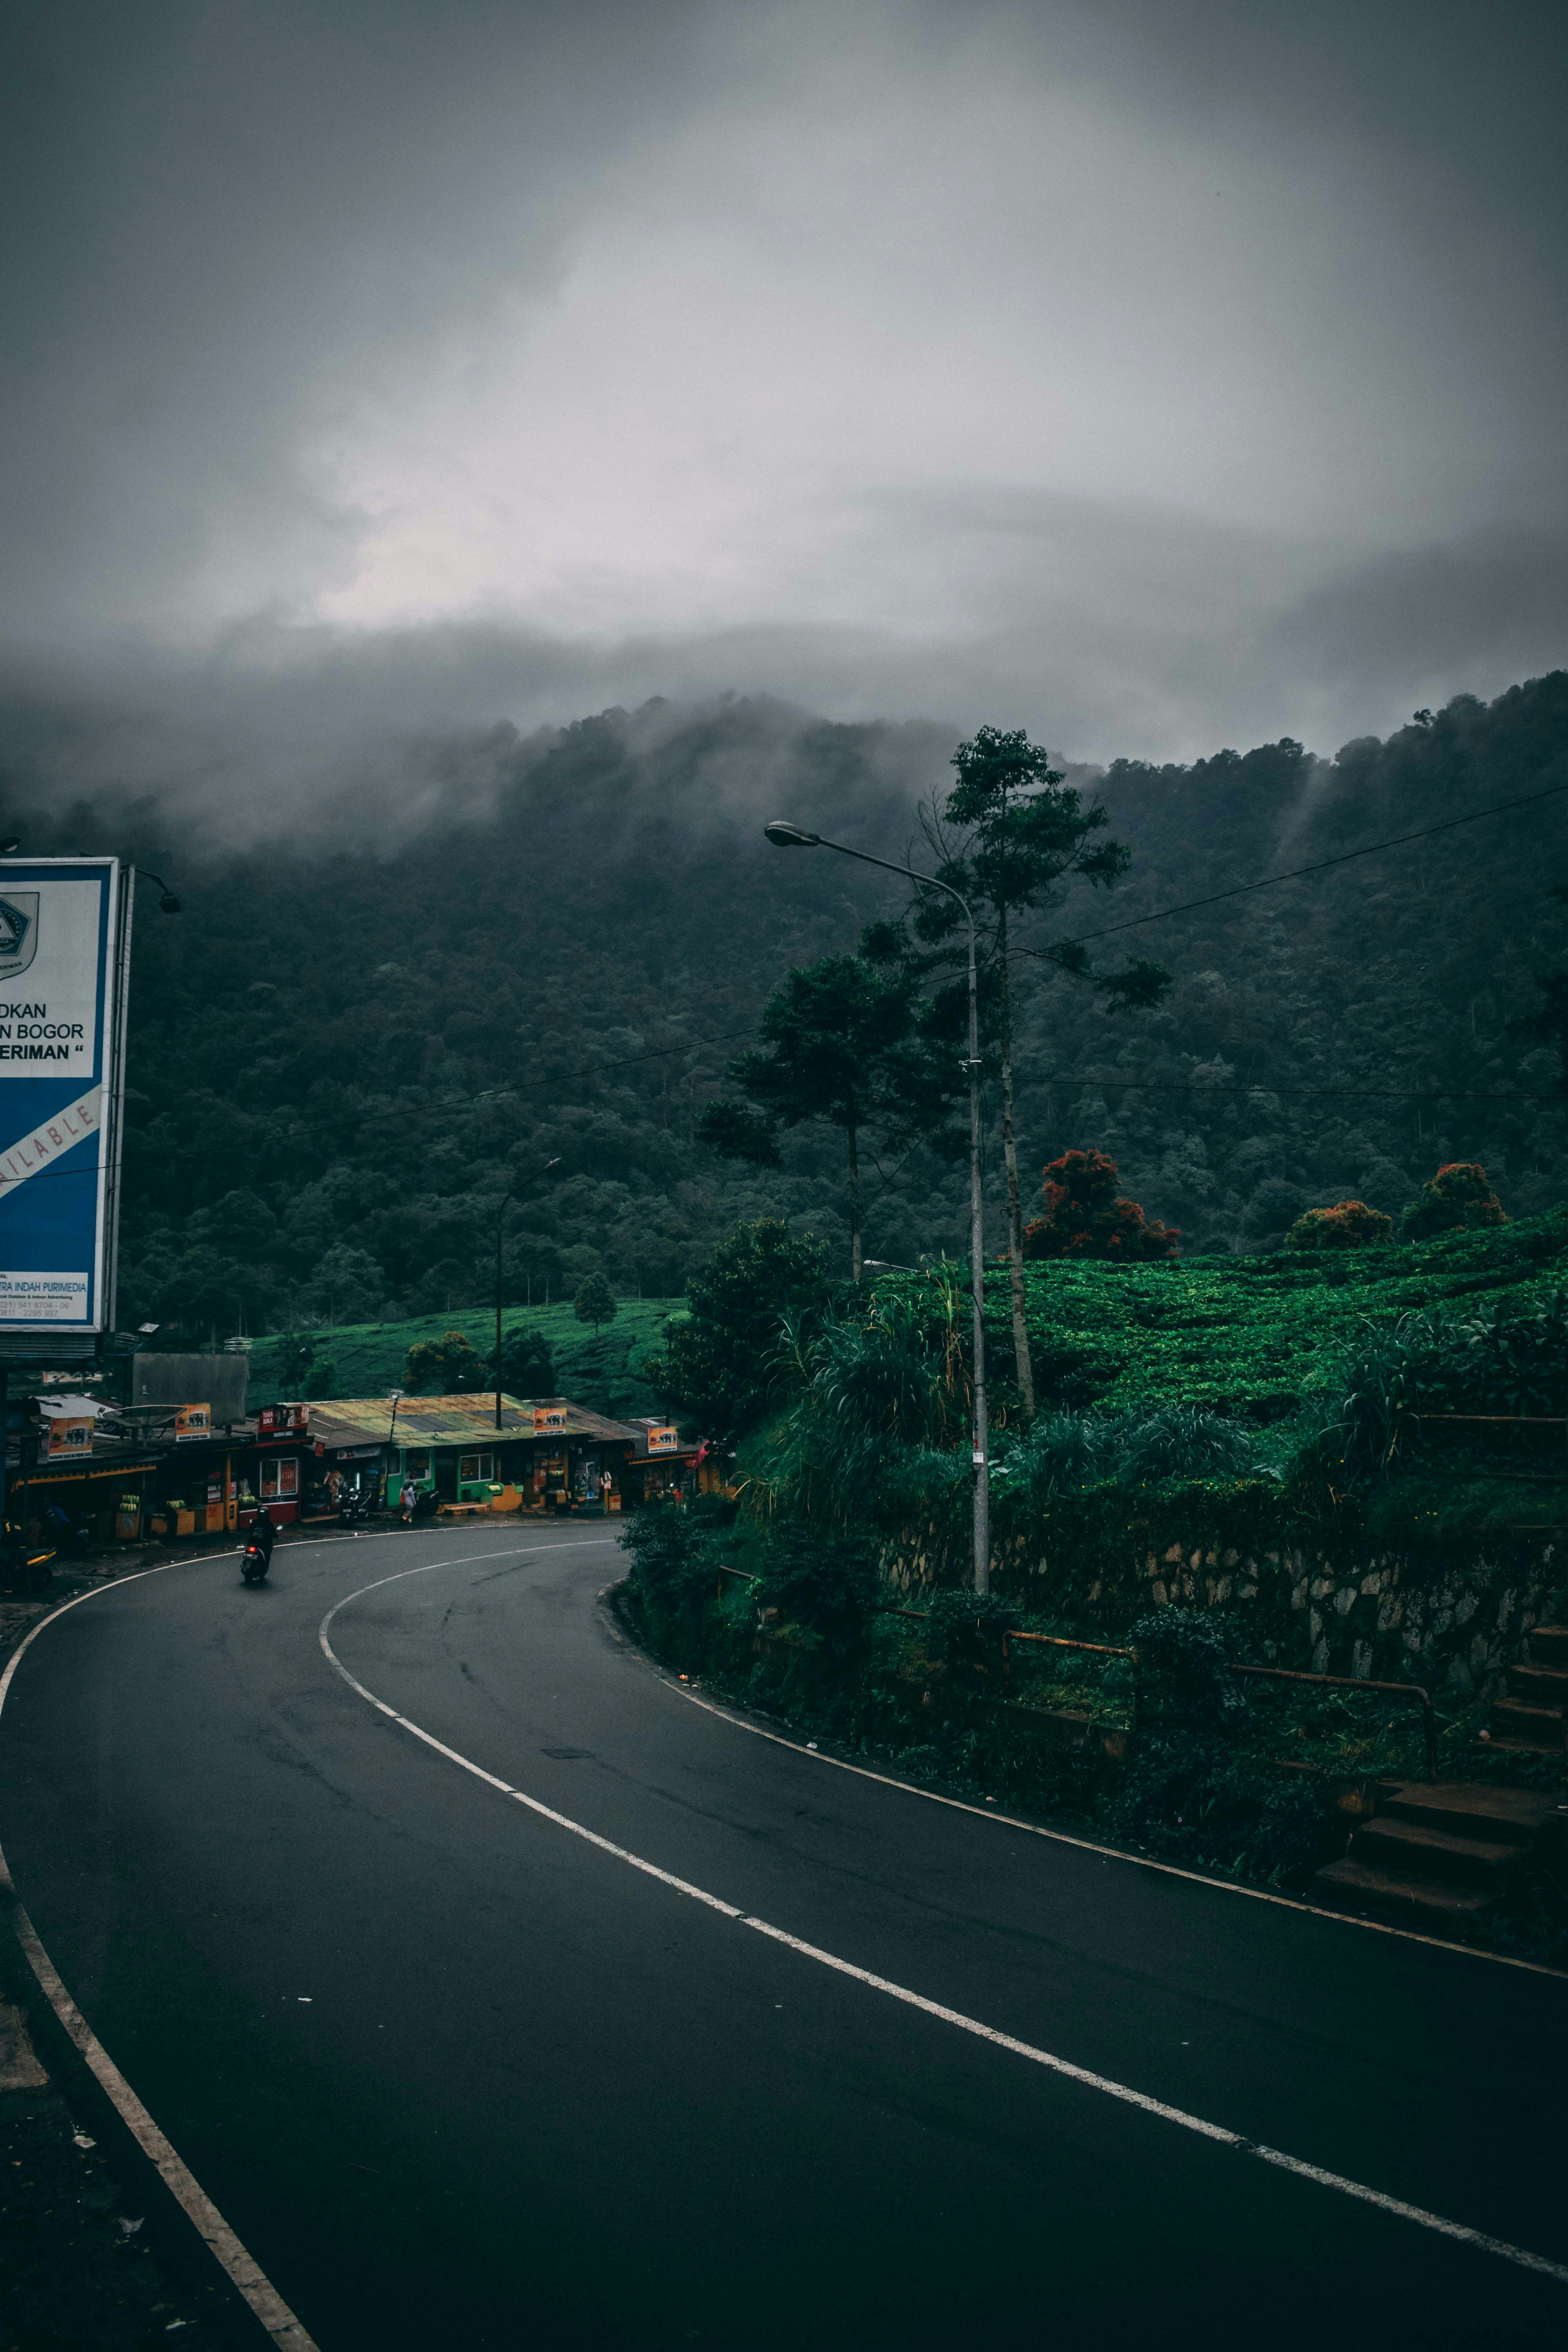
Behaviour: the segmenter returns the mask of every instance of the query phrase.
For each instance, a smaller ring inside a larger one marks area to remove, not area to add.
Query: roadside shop
[[[521,1400],[503,1395],[498,1429],[494,1394],[323,1400],[310,1407],[311,1442],[348,1476],[374,1456],[386,1507],[395,1508],[404,1483],[435,1493],[443,1507],[493,1511],[615,1511],[622,1508],[626,1467],[637,1450],[637,1431],[563,1398]]]
[[[639,1437],[637,1452],[628,1466],[627,1483],[632,1498],[627,1507],[652,1501],[689,1498],[697,1495],[728,1491],[729,1473],[727,1461],[709,1441],[681,1441],[676,1425],[665,1419],[647,1417],[633,1422]]]
[[[36,1540],[52,1507],[86,1529],[94,1541],[133,1538],[143,1531],[145,1503],[157,1468],[156,1456],[133,1434],[108,1426],[105,1409],[98,1399],[57,1391],[11,1402],[6,1410],[7,1512]]]

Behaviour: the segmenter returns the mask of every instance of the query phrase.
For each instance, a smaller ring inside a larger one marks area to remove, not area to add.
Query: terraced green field
[[[555,1356],[558,1391],[594,1410],[615,1415],[657,1412],[661,1405],[644,1376],[644,1355],[660,1340],[666,1317],[685,1311],[683,1298],[622,1300],[615,1321],[599,1331],[577,1321],[570,1304],[503,1312],[503,1329],[537,1328],[546,1337]],[[314,1332],[317,1367],[329,1356],[338,1368],[332,1392],[345,1397],[384,1395],[402,1380],[405,1359],[412,1343],[454,1330],[463,1331],[481,1358],[489,1356],[494,1341],[494,1309],[455,1309],[405,1321],[321,1328]],[[250,1397],[259,1403],[283,1392],[279,1369],[279,1338],[258,1338],[251,1352]]]

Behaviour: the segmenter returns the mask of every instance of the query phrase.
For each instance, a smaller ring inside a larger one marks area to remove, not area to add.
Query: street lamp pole
[[[968,1051],[965,1064],[969,1083],[970,1118],[971,1262],[973,1339],[972,1452],[973,1474],[973,1590],[979,1597],[990,1593],[989,1472],[984,1315],[984,1207],[981,1166],[981,1128],[976,928],[972,908],[960,892],[940,879],[826,838],[779,819],[764,825],[765,837],[779,848],[824,846],[893,873],[921,887],[935,887],[957,900],[968,926]]]
[[[502,1378],[501,1359],[502,1339],[502,1247],[505,1213],[517,1193],[518,1184],[515,1179],[502,1199],[498,1214],[496,1253],[495,1323],[495,1366],[496,1382],[494,1410],[494,1425],[497,1432],[502,1429]],[[559,1163],[561,1155],[556,1155],[522,1181],[531,1183]]]

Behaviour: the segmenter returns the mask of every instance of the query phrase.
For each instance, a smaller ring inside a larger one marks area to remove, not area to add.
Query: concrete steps
[[[1319,1870],[1311,1885],[1310,1898],[1324,1907],[1384,1918],[1441,1934],[1472,1920],[1495,1903],[1535,1854],[1544,1836],[1556,1832],[1565,1820],[1555,1799],[1529,1791],[1459,1782],[1398,1783],[1381,1796],[1377,1814],[1355,1832],[1345,1857]]]
[[[1467,1923],[1488,1909],[1496,1897],[1485,1890],[1410,1876],[1393,1877],[1390,1873],[1347,1857],[1321,1870],[1312,1883],[1311,1898],[1320,1907],[1374,1916],[1440,1935],[1447,1927]]]
[[[1516,1752],[1563,1754],[1568,1717],[1568,1625],[1535,1628],[1528,1638],[1529,1658],[1509,1670],[1507,1695],[1495,1704],[1489,1727],[1481,1736],[1488,1744]]]

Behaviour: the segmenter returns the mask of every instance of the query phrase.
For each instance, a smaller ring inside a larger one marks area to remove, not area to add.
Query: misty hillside
[[[673,1294],[738,1217],[781,1210],[844,1245],[839,1138],[807,1129],[788,1144],[782,1175],[734,1169],[693,1144],[693,1123],[786,967],[853,944],[865,919],[900,906],[900,885],[826,853],[778,855],[761,841],[763,819],[786,814],[895,859],[915,843],[915,801],[948,782],[949,737],[929,725],[832,725],[766,700],[613,712],[524,741],[510,728],[425,747],[421,819],[360,807],[355,846],[320,846],[294,824],[264,849],[203,857],[156,803],[40,814],[24,769],[10,773],[5,816],[32,851],[120,849],[174,880],[185,912],[169,921],[142,893],[135,940],[121,1318],[226,1332],[442,1311],[491,1296],[499,1196],[553,1156],[562,1163],[510,1213],[504,1270],[510,1299],[553,1297],[600,1264],[619,1290]],[[1110,1150],[1131,1194],[1205,1252],[1269,1246],[1301,1207],[1355,1194],[1394,1213],[1441,1160],[1479,1157],[1515,1213],[1568,1198],[1568,1123],[1553,1052],[1508,1034],[1508,1021],[1537,1002],[1531,975],[1565,948],[1549,885],[1568,878],[1568,796],[1096,944],[1092,953],[1156,955],[1177,977],[1158,1013],[1109,1015],[1087,988],[1046,965],[1027,966],[1019,1003],[1019,1138],[1027,1171],[1072,1145]],[[1117,762],[1098,787],[1135,864],[1118,890],[1074,893],[1023,938],[1080,934],[1568,781],[1568,674],[1555,673],[1484,706],[1465,698],[1385,741],[1356,741],[1325,762],[1288,741],[1174,768]],[[964,1245],[963,1177],[919,1152],[868,1180],[867,1251],[894,1260]]]

